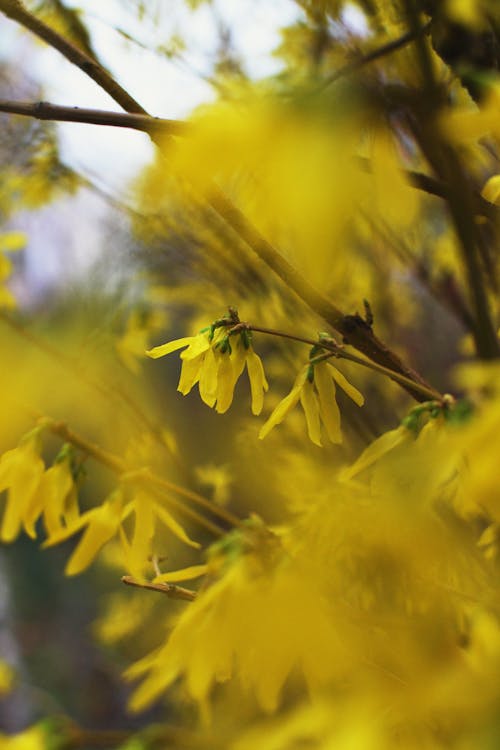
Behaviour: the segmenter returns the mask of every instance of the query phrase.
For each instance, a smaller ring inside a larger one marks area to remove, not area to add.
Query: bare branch
[[[170,598],[187,601],[193,601],[197,598],[197,593],[190,589],[167,583],[149,583],[151,582],[141,583],[132,577],[127,575],[122,577],[121,580],[124,584],[135,587],[158,592],[164,594]]]
[[[351,75],[374,61],[381,59],[404,47],[418,38],[429,33],[432,22],[429,22],[422,27],[415,30],[411,30],[399,37],[361,56],[357,57],[342,67],[326,78],[319,88],[320,91],[344,77]]]
[[[0,11],[8,17],[33,33],[52,47],[56,49],[67,59],[91,78],[105,91],[125,110],[132,113],[147,114],[146,110],[94,59],[67,40],[60,34],[27,10],[19,0],[0,0]]]
[[[82,123],[133,129],[145,132],[149,134],[184,135],[189,131],[189,124],[182,121],[158,118],[143,114],[127,113],[57,105],[46,102],[22,102],[0,99],[0,112],[32,117],[41,120]]]

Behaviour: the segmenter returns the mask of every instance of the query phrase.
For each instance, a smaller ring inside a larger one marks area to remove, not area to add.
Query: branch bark
[[[42,101],[36,102],[15,101],[0,99],[0,112],[30,117],[41,120],[81,123],[132,129],[144,132],[150,135],[168,135],[177,136],[186,135],[190,128],[189,123],[181,121],[154,117],[146,114],[128,113],[57,105]]]

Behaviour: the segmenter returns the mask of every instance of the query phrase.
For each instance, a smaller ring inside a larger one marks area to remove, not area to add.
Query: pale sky
[[[203,73],[209,72],[217,38],[214,17],[209,4],[202,3],[196,11],[189,11],[184,0],[149,0],[152,6],[159,9],[159,24],[138,22],[134,13],[126,10],[127,4],[122,0],[66,0],[66,5],[81,9],[95,49],[101,60],[118,80],[152,115],[169,118],[185,118],[198,105],[214,98],[214,91],[203,79]],[[25,272],[16,279],[15,287],[25,301],[44,288],[76,276],[103,252],[100,224],[109,207],[91,196],[80,195],[15,220],[23,223],[31,238],[26,252]],[[146,134],[114,128],[62,122],[59,127],[62,160],[115,197],[128,203],[128,185],[153,156],[153,148]],[[46,44],[34,43],[32,35],[19,31],[17,25],[0,16],[0,57],[23,70],[42,86],[44,100],[57,104],[115,110],[121,110],[91,79]],[[212,4],[231,31],[235,48],[243,61],[246,72],[256,78],[277,73],[281,62],[271,54],[280,42],[279,29],[293,22],[300,13],[294,0],[212,0]],[[166,44],[173,35],[179,35],[187,41],[183,62],[168,60],[125,39],[115,31],[115,25],[148,47]],[[352,4],[345,14],[345,22],[353,29],[364,20]]]
[[[153,115],[171,118],[186,118],[194,107],[213,98],[215,93],[200,75],[210,70],[216,36],[213,16],[208,5],[203,4],[194,12],[187,10],[184,0],[150,0],[160,11],[160,24],[139,23],[134,13],[125,11],[126,3],[120,0],[66,0],[66,5],[80,8],[99,57],[121,84]],[[106,217],[108,206],[91,195],[81,192],[74,198],[65,199],[38,211],[15,216],[13,228],[26,230],[30,239],[24,255],[24,270],[14,279],[13,290],[25,304],[53,286],[78,277],[91,262],[105,251],[101,223]],[[148,137],[140,132],[72,123],[60,123],[59,127],[62,160],[110,194],[127,202],[129,184],[152,157],[153,149]],[[120,111],[119,107],[89,78],[46,44],[34,43],[32,35],[19,31],[17,25],[0,16],[0,57],[23,70],[42,86],[44,100],[55,104],[99,108]],[[280,41],[279,28],[293,21],[299,11],[292,0],[212,0],[220,15],[231,28],[235,46],[242,58],[247,72],[256,78],[279,71],[280,62],[271,54]],[[164,44],[176,33],[186,40],[185,62],[170,61],[126,40],[113,29],[115,25],[148,47]]]
[[[123,86],[153,115],[171,118],[185,118],[196,105],[214,98],[213,90],[197,72],[207,72],[214,50],[215,31],[213,15],[208,4],[203,4],[194,12],[187,10],[183,0],[156,0],[161,10],[159,25],[138,23],[134,14],[124,11],[125,3],[116,0],[67,0],[67,5],[82,8],[97,54]],[[89,172],[107,187],[120,194],[129,180],[151,156],[152,150],[148,137],[140,133],[78,124],[60,124],[63,158],[72,166]],[[271,56],[279,41],[279,27],[292,21],[297,15],[297,6],[290,0],[214,0],[214,4],[233,32],[235,47],[243,57],[248,74],[258,77],[271,74],[279,69],[279,61]],[[118,106],[91,80],[54,50],[40,45],[30,55],[28,70],[42,83],[45,100],[58,104],[121,110]],[[113,28],[115,24],[147,46],[165,44],[173,34],[179,34],[187,41],[186,64],[168,60],[123,39]]]

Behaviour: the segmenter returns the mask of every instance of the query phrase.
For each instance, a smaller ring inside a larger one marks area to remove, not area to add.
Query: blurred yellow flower
[[[18,734],[12,735],[6,735],[0,734],[0,750],[47,750],[48,744],[48,738],[42,725],[36,725]]]
[[[85,529],[83,534],[65,568],[65,574],[69,576],[79,574],[91,564],[101,548],[117,534],[122,523],[133,510],[132,502],[125,505],[123,490],[117,489],[98,507],[85,512],[66,527],[57,528],[43,544],[44,548],[58,544],[68,539],[76,533]]]
[[[38,430],[33,430],[21,440],[17,447],[4,453],[0,460],[0,493],[7,489],[7,503],[3,516],[0,532],[0,539],[5,542],[11,542],[18,536],[22,525],[31,538],[36,536],[34,525],[38,516],[35,504],[36,495],[45,467],[40,455],[40,443]]]

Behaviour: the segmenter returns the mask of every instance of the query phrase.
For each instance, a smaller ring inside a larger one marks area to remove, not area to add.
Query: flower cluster
[[[364,399],[361,393],[351,384],[347,380],[338,369],[329,363],[322,361],[315,364],[306,366],[300,371],[290,392],[275,408],[267,421],[260,430],[259,438],[264,439],[276,425],[280,424],[289,412],[295,407],[299,399],[305,414],[309,437],[314,444],[321,446],[321,424],[322,422],[331,443],[342,443],[342,436],[340,425],[340,414],[336,401],[336,384],[340,386],[351,399],[359,406],[363,405]]]
[[[235,385],[246,366],[249,378],[252,400],[252,413],[259,416],[263,407],[263,397],[268,388],[262,361],[252,348],[251,329],[236,318],[227,317],[218,321],[194,336],[180,338],[156,347],[146,352],[151,358],[158,358],[183,348],[181,355],[182,365],[178,389],[185,396],[198,383],[200,396],[205,403],[219,413],[225,413],[232,403]],[[265,438],[274,427],[279,424],[300,400],[306,417],[309,437],[316,445],[321,446],[321,423],[332,443],[341,443],[340,415],[336,400],[336,384],[359,406],[363,405],[364,397],[345,377],[341,372],[323,357],[315,358],[318,353],[323,351],[321,334],[319,343],[312,347],[310,362],[300,371],[290,392],[276,407],[260,430],[259,439]]]
[[[37,536],[36,524],[41,517],[47,538],[42,546],[47,547],[62,543],[79,532],[83,533],[66,566],[65,575],[77,575],[91,564],[103,546],[115,538],[119,538],[125,567],[140,580],[152,554],[153,537],[159,524],[164,525],[177,539],[196,549],[200,545],[191,539],[163,504],[162,496],[144,486],[144,475],[139,471],[122,475],[118,486],[97,506],[81,513],[78,502],[76,477],[79,469],[74,463],[74,449],[68,444],[64,445],[52,465],[47,470],[41,454],[42,442],[41,435],[47,425],[43,422],[22,438],[17,447],[4,453],[0,459],[0,492],[6,491],[6,504],[0,526],[0,541],[13,542],[23,529],[32,539]],[[124,524],[130,516],[134,518],[132,534],[127,535]]]
[[[181,338],[156,347],[147,352],[149,357],[158,358],[180,349],[185,349],[181,354],[182,366],[178,389],[184,395],[188,394],[197,383],[201,399],[209,406],[221,414],[226,412],[232,404],[235,385],[246,367],[250,384],[252,400],[252,414],[259,415],[263,407],[263,393],[269,389],[261,360],[251,346],[251,340],[246,330],[231,340],[222,328],[215,330],[211,327],[202,331],[195,336]]]

